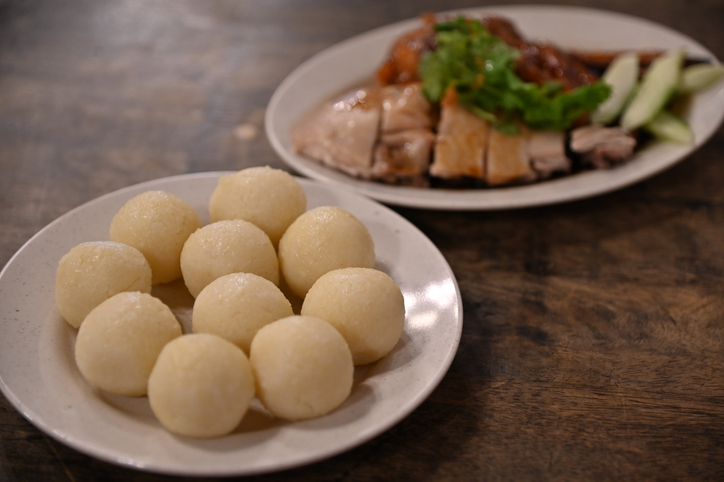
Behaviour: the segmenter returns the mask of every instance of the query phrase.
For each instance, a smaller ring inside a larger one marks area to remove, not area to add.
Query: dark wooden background
[[[396,209],[429,236],[447,258],[458,279],[464,303],[464,329],[459,351],[446,377],[428,400],[393,429],[356,449],[317,464],[250,480],[724,480],[724,131],[720,128],[708,144],[670,171],[616,193],[564,205],[503,212],[442,212]],[[69,210],[100,195],[141,181],[188,172],[238,169],[259,164],[285,168],[268,143],[263,130],[264,109],[276,87],[297,65],[326,47],[364,31],[425,12],[486,4],[472,1],[304,1],[0,0],[0,267],[39,229]],[[91,480],[156,481],[168,479],[96,461],[59,443],[37,430],[0,397],[0,480]],[[557,3],[605,8],[648,18],[692,36],[724,60],[724,2],[717,0],[589,0]]]

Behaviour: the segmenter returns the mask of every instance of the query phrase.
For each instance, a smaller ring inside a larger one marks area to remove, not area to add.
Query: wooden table
[[[464,331],[457,355],[443,382],[419,408],[392,429],[360,447],[313,465],[258,478],[262,480],[683,480],[724,480],[724,132],[721,128],[705,146],[677,166],[649,180],[611,194],[562,205],[501,212],[441,212],[397,208],[441,249],[457,276],[464,304]],[[190,172],[239,169],[260,164],[285,169],[263,133],[264,110],[275,88],[297,65],[324,48],[359,33],[427,11],[473,6],[478,2],[428,0],[413,2],[311,0],[305,2],[179,1],[0,1],[0,267],[36,232],[62,214],[98,196],[146,180]],[[161,476],[110,465],[78,453],[40,432],[0,396],[0,480],[166,480]],[[724,59],[724,9],[719,1],[589,0],[563,3],[605,8],[652,19],[696,39]]]

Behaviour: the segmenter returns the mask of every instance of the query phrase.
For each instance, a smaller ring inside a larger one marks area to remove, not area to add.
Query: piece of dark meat
[[[422,54],[435,48],[434,14],[421,15],[424,22],[423,26],[402,36],[393,44],[388,58],[378,71],[376,78],[381,85],[383,85],[420,81],[418,67]]]
[[[489,32],[498,37],[509,45],[518,49],[524,48],[528,44],[524,38],[519,33],[510,20],[500,17],[485,17],[480,20],[483,25],[487,28]]]
[[[623,51],[584,51],[570,50],[569,54],[592,70],[602,75],[606,69],[616,57],[624,53]],[[643,70],[650,65],[650,63],[665,52],[661,50],[651,51],[637,51],[640,66]]]
[[[523,38],[509,20],[501,17],[488,17],[480,19],[484,26],[493,34],[520,51],[522,55],[516,62],[516,72],[521,79],[541,85],[547,82],[554,81],[562,83],[565,90],[570,90],[582,85],[591,84],[600,76],[577,59],[551,44],[530,42]],[[393,44],[388,58],[377,72],[377,81],[382,85],[419,81],[419,62],[423,53],[436,49],[434,25],[437,19],[432,15],[423,15],[425,25],[402,36]]]
[[[547,82],[554,81],[562,83],[566,92],[582,85],[589,85],[598,79],[599,75],[578,59],[549,43],[537,43],[529,42],[520,35],[512,23],[508,19],[497,17],[489,17],[482,20],[483,25],[494,35],[500,38],[509,45],[518,49],[522,55],[516,62],[516,74],[523,80],[541,85]]]
[[[572,50],[567,52],[574,58],[581,62],[593,71],[600,75],[604,73],[606,69],[616,57],[626,52],[624,51],[584,51]],[[639,58],[639,63],[642,75],[655,59],[667,52],[664,50],[650,50],[646,51],[636,51]],[[688,66],[705,63],[712,63],[711,59],[687,56],[684,61],[684,66]]]
[[[607,127],[596,125],[578,127],[572,130],[570,136],[570,150],[580,157],[582,164],[599,169],[606,169],[623,163],[630,159],[638,140],[620,127]]]

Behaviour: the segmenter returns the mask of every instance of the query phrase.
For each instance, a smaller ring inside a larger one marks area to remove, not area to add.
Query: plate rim
[[[0,391],[17,412],[39,430],[59,442],[83,454],[111,464],[145,472],[169,475],[223,477],[268,474],[316,463],[355,448],[386,432],[406,418],[427,400],[446,375],[455,358],[461,340],[463,325],[463,311],[462,294],[454,272],[444,256],[437,247],[420,229],[398,213],[374,200],[353,192],[345,192],[338,186],[328,185],[308,178],[297,178],[300,183],[324,190],[335,191],[342,196],[381,210],[413,231],[441,262],[445,270],[445,278],[452,282],[456,299],[453,309],[457,316],[451,315],[456,324],[452,344],[445,347],[447,351],[441,364],[437,365],[435,373],[425,381],[424,385],[401,410],[381,424],[350,440],[342,441],[324,451],[278,464],[269,464],[250,469],[228,470],[210,470],[204,467],[198,470],[178,469],[164,464],[160,465],[113,455],[84,443],[72,434],[56,430],[43,414],[29,407],[25,403],[6,382],[5,372],[0,372]],[[38,242],[49,231],[69,218],[95,205],[131,192],[171,182],[181,182],[194,179],[207,180],[238,171],[209,171],[176,175],[149,180],[121,188],[90,200],[74,208],[47,224],[23,244],[0,270],[0,297],[7,272],[28,247]],[[3,316],[1,328],[8,320]],[[42,325],[46,320],[40,320],[37,324]]]
[[[287,75],[274,92],[267,106],[264,124],[267,137],[274,150],[286,165],[300,174],[328,184],[341,184],[385,204],[418,209],[476,211],[515,209],[551,205],[581,200],[620,190],[655,176],[681,162],[702,147],[716,132],[724,119],[724,108],[697,138],[694,145],[681,147],[672,145],[666,146],[673,151],[665,160],[645,169],[631,169],[622,175],[616,174],[634,162],[608,170],[597,170],[526,185],[474,190],[434,189],[435,194],[428,197],[419,195],[420,188],[390,185],[357,179],[291,152],[282,140],[283,134],[276,130],[277,118],[283,115],[279,110],[286,93],[305,73],[350,47],[390,33],[400,33],[419,22],[419,18],[409,18],[366,31],[331,45],[311,56]],[[715,64],[721,63],[712,52],[696,40],[670,27],[648,19],[621,12],[590,7],[557,5],[535,5],[523,4],[464,8],[435,12],[436,15],[452,15],[462,13],[480,14],[493,13],[508,14],[538,12],[604,16],[607,20],[613,20],[644,25],[668,35],[685,39],[690,46],[702,51]],[[516,193],[536,195],[536,191],[546,191],[536,199],[515,199]],[[719,101],[724,102],[724,83],[717,85]]]

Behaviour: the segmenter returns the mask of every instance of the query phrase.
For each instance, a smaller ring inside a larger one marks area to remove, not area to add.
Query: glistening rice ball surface
[[[260,328],[274,321],[293,315],[291,304],[276,285],[266,279],[252,273],[233,273],[214,280],[200,292],[194,303],[192,317],[192,328],[194,333],[214,333],[236,344],[248,355],[252,339]]]
[[[278,417],[289,420],[303,420],[325,415],[341,405],[350,394],[354,370],[351,353],[343,337],[328,323],[318,318],[305,316],[294,316],[279,320],[260,329],[251,344],[250,360],[256,381],[257,395],[266,408]]]
[[[346,268],[331,271],[320,277],[308,292],[301,310],[301,315],[318,317],[328,322],[340,332],[350,346],[355,366],[373,362],[388,354],[397,343],[403,331],[405,318],[404,298],[398,285],[385,273],[379,270],[364,268]]]
[[[212,194],[209,205],[211,222],[233,219],[241,219],[251,222],[261,228],[269,237],[276,248],[280,238],[291,223],[306,210],[306,195],[300,184],[287,172],[265,166],[245,169],[233,174],[221,176],[217,187]]]
[[[332,206],[322,206],[305,212],[294,221],[281,238],[278,251],[280,267],[286,283],[294,293],[303,298],[317,279],[324,274],[335,269],[350,267],[362,267],[373,268],[375,261],[374,243],[366,226],[350,212],[340,207]]]
[[[61,315],[71,326],[78,328],[91,310],[113,295],[123,291],[138,291],[150,294],[152,283],[152,271],[147,261],[141,252],[134,248],[124,244],[106,241],[100,242],[85,242],[74,247],[60,259],[56,273],[55,294],[57,306]]]
[[[136,292],[122,292],[106,300],[91,311],[79,329],[75,347],[75,356],[78,367],[88,382],[101,389],[115,394],[129,396],[141,396],[146,394],[148,379],[158,356],[162,349],[168,342],[182,334],[181,326],[171,311],[164,303],[148,294]]]
[[[177,196],[163,191],[147,191],[132,198],[115,214],[110,227],[110,240],[127,244],[136,248],[143,253],[152,269],[154,284],[169,282],[181,277],[180,254],[184,244],[190,234],[201,227],[201,221],[192,206]]]
[[[252,371],[246,355],[235,345],[213,334],[189,334],[176,339],[166,345],[159,356],[148,381],[148,397],[153,412],[165,428],[175,434],[191,437],[218,437],[229,433],[239,424],[245,414],[254,395],[254,384]]]
[[[184,281],[192,296],[197,297],[203,288],[216,279],[227,274],[242,272],[253,273],[271,281],[275,285],[279,285],[279,264],[276,252],[268,236],[259,228],[250,222],[242,220],[227,220],[206,225],[192,234],[186,242],[181,253],[180,263]]]

